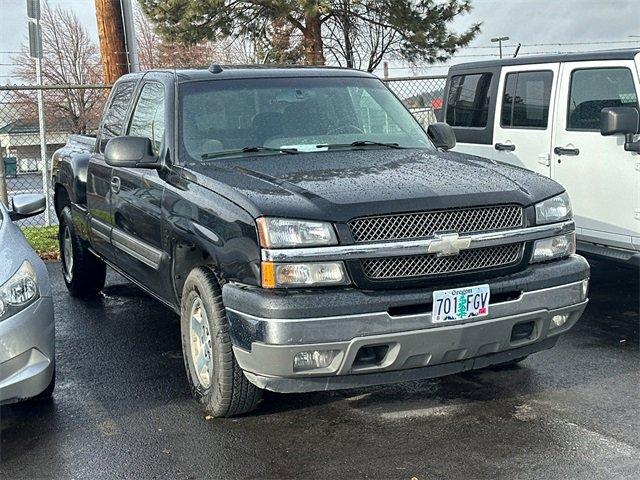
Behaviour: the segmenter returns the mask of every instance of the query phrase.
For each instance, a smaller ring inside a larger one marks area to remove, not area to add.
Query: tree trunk
[[[320,13],[314,9],[316,11],[305,13],[305,27],[303,34],[305,53],[305,63],[308,65],[325,65],[325,59],[323,51],[323,42],[321,32],[321,28]]]
[[[343,6],[342,19],[341,18],[344,40],[344,46],[346,62],[346,68],[354,68],[355,63],[354,59],[352,42],[351,41],[351,24],[350,20],[349,15],[350,0],[343,0]]]
[[[106,83],[111,84],[115,82],[119,77],[129,72],[129,66],[127,57],[123,21],[120,0],[95,0],[96,16],[104,76]]]

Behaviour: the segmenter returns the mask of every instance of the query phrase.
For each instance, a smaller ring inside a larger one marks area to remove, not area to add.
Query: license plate
[[[488,315],[488,311],[490,295],[490,290],[489,285],[478,285],[480,286],[465,287],[449,290],[433,291],[432,322],[437,323],[461,320],[471,318],[480,317]]]

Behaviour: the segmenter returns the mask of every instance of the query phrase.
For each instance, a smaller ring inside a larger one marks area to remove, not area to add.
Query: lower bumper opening
[[[536,326],[534,321],[525,322],[519,323],[513,326],[510,339],[512,343],[517,342],[524,340],[530,340],[534,338],[535,332],[535,326]]]
[[[389,345],[372,345],[361,347],[356,354],[355,359],[352,365],[352,370],[356,370],[364,368],[379,366],[383,363],[386,356],[389,350]]]

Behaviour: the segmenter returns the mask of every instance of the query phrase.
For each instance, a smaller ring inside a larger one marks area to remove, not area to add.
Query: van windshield
[[[210,161],[224,156],[313,152],[341,148],[433,148],[423,129],[395,96],[377,79],[349,77],[298,77],[294,78],[242,79],[186,82],[180,85],[179,92],[181,145],[183,152],[194,161]]]

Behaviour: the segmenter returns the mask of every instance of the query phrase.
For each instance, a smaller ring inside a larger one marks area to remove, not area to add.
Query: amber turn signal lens
[[[274,262],[264,262],[264,260],[261,264],[261,283],[263,288],[275,288],[276,284],[276,270]]]

